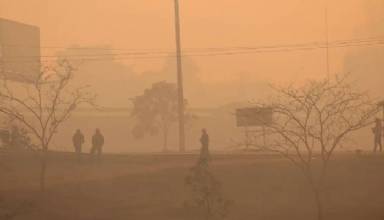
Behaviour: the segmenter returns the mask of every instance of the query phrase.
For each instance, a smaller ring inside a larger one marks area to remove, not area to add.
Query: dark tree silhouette
[[[55,65],[43,67],[39,75],[31,82],[25,83],[10,82],[5,77],[0,85],[0,98],[1,102],[0,109],[0,113],[4,114],[12,119],[17,121],[30,131],[31,136],[38,140],[41,154],[41,161],[40,184],[41,190],[44,191],[45,187],[45,181],[47,165],[48,150],[52,139],[58,131],[60,125],[68,119],[73,111],[81,104],[89,104],[93,105],[95,96],[87,92],[87,87],[75,88],[71,88],[71,81],[73,78],[74,68],[67,60],[60,60]]]
[[[161,132],[163,137],[163,150],[167,152],[168,138],[169,130],[174,123],[177,122],[178,116],[177,107],[178,109],[178,103],[177,98],[178,96],[176,84],[165,82],[159,82],[153,84],[151,88],[145,90],[143,95],[138,96],[133,99],[133,105],[132,116],[136,118],[136,123],[132,131],[133,135],[138,138],[148,135],[155,135]],[[186,99],[183,103],[187,104]]]

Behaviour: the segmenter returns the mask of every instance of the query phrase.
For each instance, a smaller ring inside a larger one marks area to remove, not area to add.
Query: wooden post
[[[262,126],[263,132],[262,130],[263,134],[263,144],[264,148],[268,147],[265,145],[267,145],[266,140],[266,129],[265,125]]]
[[[181,48],[180,17],[179,4],[179,0],[174,0],[175,20],[175,28],[176,50],[177,72],[178,97],[178,113],[179,131],[178,136],[179,134],[179,148],[180,152],[184,152],[185,150],[185,135],[184,108],[184,102],[183,81],[183,76]]]

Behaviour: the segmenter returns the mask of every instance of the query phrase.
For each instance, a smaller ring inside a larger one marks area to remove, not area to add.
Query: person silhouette
[[[210,159],[209,146],[209,136],[206,130],[207,129],[202,129],[202,134],[200,138],[201,147],[199,163],[209,164],[208,163]]]
[[[78,160],[81,160],[82,148],[83,143],[84,145],[85,139],[84,141],[84,136],[81,131],[80,129],[77,129],[75,133],[72,138],[73,145],[75,149],[75,153],[77,156]]]
[[[376,118],[375,123],[375,127],[372,128],[372,131],[374,135],[374,152],[378,152],[376,151],[382,152],[382,143],[383,129],[381,120],[378,118]]]
[[[95,132],[95,133],[92,137],[92,146],[91,151],[90,153],[93,158],[96,153],[96,155],[98,160],[100,160],[102,152],[102,150],[104,143],[104,136],[101,134],[100,129],[96,129]]]

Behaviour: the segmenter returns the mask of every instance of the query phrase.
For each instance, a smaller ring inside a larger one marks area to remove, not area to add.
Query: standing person
[[[102,148],[104,144],[104,137],[101,133],[99,129],[96,129],[95,133],[92,137],[92,145],[91,152],[90,152],[92,157],[95,155],[93,154],[97,154],[97,158],[100,160],[102,152]]]
[[[200,154],[200,158],[199,162],[207,165],[210,159],[209,148],[209,136],[206,130],[207,129],[202,129],[202,134],[200,138],[201,148]]]
[[[82,145],[83,145],[85,141],[84,136],[81,131],[80,129],[77,129],[75,133],[72,138],[73,143],[75,150],[75,152],[79,161],[81,160],[82,149]]]
[[[372,132],[374,133],[374,152],[377,152],[379,149],[379,152],[382,152],[382,141],[383,129],[381,120],[378,117],[375,121],[375,127],[372,128]]]

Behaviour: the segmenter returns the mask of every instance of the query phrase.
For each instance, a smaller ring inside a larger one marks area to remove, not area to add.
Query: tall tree
[[[67,60],[62,60],[53,65],[43,67],[39,75],[31,82],[25,83],[10,82],[5,77],[0,85],[0,112],[19,122],[26,127],[34,138],[38,140],[40,148],[41,156],[40,188],[43,192],[45,189],[45,184],[48,152],[51,141],[57,132],[60,126],[64,122],[70,118],[71,114],[79,105],[87,103],[93,105],[95,96],[88,92],[86,87],[76,88],[71,88],[71,83],[75,69]]]
[[[134,98],[133,101],[133,105],[132,116],[136,118],[137,121],[132,131],[133,135],[139,138],[149,134],[150,135],[155,135],[161,132],[163,137],[163,150],[167,152],[169,130],[174,123],[177,122],[178,116],[178,100],[177,87],[175,84],[166,82],[162,82],[154,83],[150,88],[145,90],[143,94]],[[188,101],[184,100],[184,104],[186,105]]]

